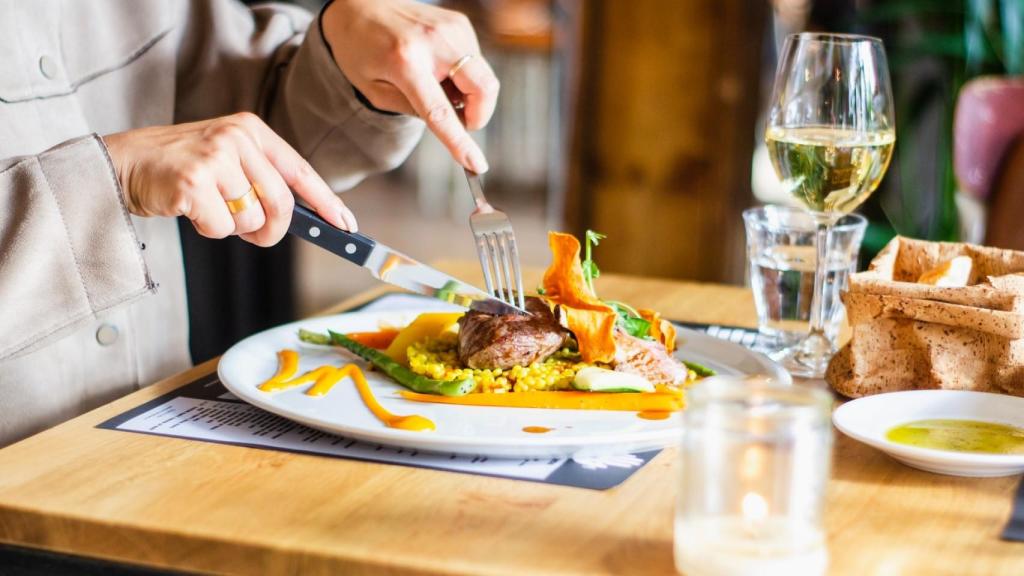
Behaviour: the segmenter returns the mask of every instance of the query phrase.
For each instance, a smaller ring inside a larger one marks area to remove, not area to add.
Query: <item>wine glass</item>
[[[766,143],[773,166],[787,189],[810,213],[817,227],[815,272],[809,331],[803,340],[772,355],[795,376],[821,378],[836,348],[824,330],[823,304],[825,283],[834,282],[845,259],[831,258],[830,231],[837,220],[857,207],[877,188],[889,165],[895,141],[894,109],[886,56],[881,40],[868,36],[822,33],[798,33],[787,37],[776,74],[766,130]]]

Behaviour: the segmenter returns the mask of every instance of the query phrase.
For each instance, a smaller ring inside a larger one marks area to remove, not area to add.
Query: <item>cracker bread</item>
[[[851,275],[848,289],[842,297],[853,333],[850,340],[830,363],[826,378],[836,391],[851,398],[891,391],[934,388],[996,392],[1024,396],[1024,253],[961,243],[939,243],[896,237],[877,255],[866,272]],[[973,259],[972,277],[967,287],[938,287],[914,282],[924,272],[961,254]]]

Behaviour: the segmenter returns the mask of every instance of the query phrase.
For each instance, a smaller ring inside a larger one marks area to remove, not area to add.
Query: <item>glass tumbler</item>
[[[677,569],[688,576],[766,576],[799,574],[803,576],[825,574],[828,559],[822,518],[825,490],[830,467],[832,436],[830,420],[831,395],[823,390],[729,377],[712,377],[688,391],[688,407],[683,413],[681,484],[675,524],[675,557]]]
[[[744,210],[750,282],[758,317],[758,327],[768,352],[786,348],[796,343],[808,334],[817,258],[815,239],[817,224],[805,210],[783,206],[770,205]],[[839,219],[829,232],[830,252],[823,293],[823,314],[825,333],[835,343],[844,316],[840,293],[846,288],[849,275],[856,271],[858,257],[867,222],[863,216],[851,214]]]

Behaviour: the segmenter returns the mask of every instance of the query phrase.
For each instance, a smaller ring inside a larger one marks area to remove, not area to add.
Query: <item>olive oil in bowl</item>
[[[949,451],[990,454],[1024,454],[1024,428],[989,422],[960,419],[925,419],[896,426],[886,431],[886,439],[892,442],[915,447]]]

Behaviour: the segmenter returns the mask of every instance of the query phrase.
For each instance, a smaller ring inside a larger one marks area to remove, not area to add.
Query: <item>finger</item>
[[[234,233],[235,229],[235,222],[222,196],[219,191],[215,180],[211,177],[207,183],[197,185],[191,192],[189,210],[185,215],[192,223],[199,234],[205,237],[216,239],[224,238]]]
[[[339,228],[355,232],[358,226],[354,215],[301,155],[257,117],[251,114],[236,115],[243,122],[264,154],[287,185],[329,223]]]
[[[492,116],[496,106],[500,85],[498,80],[490,66],[481,56],[476,56],[467,61],[451,78],[455,85],[462,94],[465,105],[464,114],[467,129],[472,130],[479,129],[486,125]]]
[[[240,235],[255,231],[264,227],[265,221],[265,214],[253,187],[253,183],[243,170],[240,161],[221,167],[218,177],[218,188],[234,221],[234,233]]]
[[[481,150],[469,135],[459,119],[440,84],[428,69],[412,67],[405,74],[396,78],[395,83],[409,101],[419,116],[426,121],[428,127],[446,147],[454,158],[465,167],[477,173],[482,173],[488,171],[488,164]]]
[[[242,167],[248,179],[256,189],[259,203],[265,215],[265,222],[262,227],[246,234],[241,235],[244,240],[259,246],[267,247],[278,243],[288,230],[294,204],[294,197],[284,180],[258,146],[254,140],[246,136],[239,144],[240,159]]]

